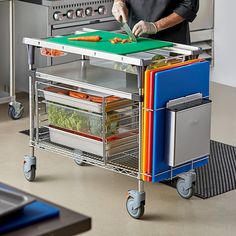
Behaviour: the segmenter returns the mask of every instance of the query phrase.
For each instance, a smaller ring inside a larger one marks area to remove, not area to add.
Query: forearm
[[[173,13],[168,16],[161,19],[156,22],[155,21],[156,28],[157,26],[158,31],[161,31],[172,27],[178,24],[179,24],[185,20],[184,18],[176,13]]]

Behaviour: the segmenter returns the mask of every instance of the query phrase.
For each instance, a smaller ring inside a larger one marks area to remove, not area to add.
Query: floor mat
[[[235,147],[218,142],[214,141],[211,141],[211,154],[208,165],[196,169],[196,173],[197,177],[195,189],[195,196],[205,199],[225,193],[232,190],[236,189],[236,147]],[[176,180],[171,181],[165,181],[164,183],[173,187],[177,186],[176,185]],[[44,130],[40,130],[41,133],[48,133],[48,129],[44,127]],[[29,130],[19,131],[24,134],[29,135]]]
[[[49,129],[46,127],[42,127],[44,128],[40,128],[39,131],[40,138],[43,138],[48,136]],[[28,136],[29,136],[30,132],[30,131],[28,128],[27,130],[23,130],[18,133],[24,134]],[[36,128],[34,131],[34,136],[36,136]]]
[[[200,197],[205,199],[208,198],[219,195],[226,192],[236,189],[236,147],[235,147],[214,141],[211,141],[211,156],[209,160],[209,164],[196,170],[197,178],[195,194]]]
[[[235,147],[218,142],[214,141],[211,141],[211,153],[208,165],[196,169],[196,173],[197,177],[195,189],[195,196],[205,199],[219,195],[235,189],[236,189],[236,147]],[[176,180],[171,181],[165,181],[164,183],[175,188],[176,184]]]

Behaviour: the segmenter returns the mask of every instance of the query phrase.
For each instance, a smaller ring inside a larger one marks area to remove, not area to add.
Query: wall
[[[220,0],[215,0],[215,37],[214,35],[215,41],[215,66],[213,69],[212,80],[219,83],[231,86],[236,87],[236,27],[236,0],[226,0],[228,1]]]

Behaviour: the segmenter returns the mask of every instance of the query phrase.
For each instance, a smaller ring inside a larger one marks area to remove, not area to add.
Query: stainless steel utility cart
[[[30,94],[30,154],[25,156],[23,170],[27,181],[34,181],[36,172],[36,165],[35,148],[41,149],[74,159],[78,165],[89,164],[129,176],[138,179],[138,190],[129,190],[126,206],[129,214],[134,218],[140,218],[144,213],[145,197],[143,176],[147,174],[142,171],[142,136],[143,114],[143,95],[144,77],[147,66],[153,63],[153,56],[158,54],[166,56],[163,62],[174,61],[184,61],[188,58],[195,58],[202,52],[199,48],[177,44],[169,47],[131,54],[121,55],[55,43],[44,39],[24,38],[24,42],[27,46],[28,51]],[[179,194],[186,199],[192,197],[195,178],[194,169],[201,163],[206,164],[208,157],[206,152],[206,156],[201,156],[191,160],[186,164],[171,167],[163,173],[166,179],[177,177],[181,180],[177,186]],[[74,62],[42,68],[36,68],[34,59],[35,51],[41,48],[47,48],[60,50],[67,53],[82,55],[82,59]],[[91,97],[90,101],[85,101],[78,97],[68,96],[68,94]],[[93,96],[101,98],[99,103],[93,100]],[[190,169],[183,169],[188,165]]]

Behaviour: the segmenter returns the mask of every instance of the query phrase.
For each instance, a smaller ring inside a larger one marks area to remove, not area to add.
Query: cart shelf
[[[131,150],[128,152],[123,152],[117,155],[115,155],[112,159],[108,161],[106,165],[105,166],[104,162],[100,156],[93,155],[89,153],[84,152],[82,153],[78,152],[78,154],[74,149],[70,148],[50,142],[50,140],[46,141],[41,141],[37,143],[35,141],[34,146],[39,149],[40,149],[57,154],[61,156],[68,157],[76,160],[77,159],[83,160],[83,162],[89,164],[116,172],[125,175],[136,178],[138,178],[138,150],[136,149]]]
[[[138,89],[136,75],[113,70],[111,69],[103,68],[91,65],[89,61],[74,61],[76,62],[67,63],[38,69],[35,75],[39,78],[44,79],[55,82],[61,83],[65,83],[69,85],[91,90],[98,92],[105,93],[109,95],[114,95],[123,98],[135,100],[138,95]]]

